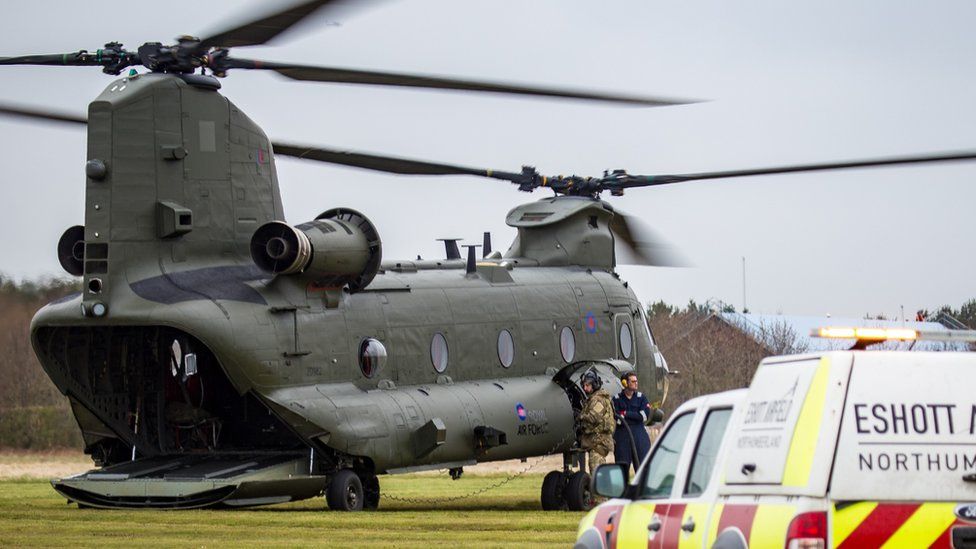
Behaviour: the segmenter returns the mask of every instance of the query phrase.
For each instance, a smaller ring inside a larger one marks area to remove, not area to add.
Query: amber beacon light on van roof
[[[814,329],[810,332],[812,337],[836,339],[854,339],[860,342],[877,343],[887,341],[914,341],[919,340],[957,342],[976,342],[976,330],[918,330],[910,328],[841,327],[823,327]]]

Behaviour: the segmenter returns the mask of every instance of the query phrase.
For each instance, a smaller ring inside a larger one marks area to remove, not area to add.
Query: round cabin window
[[[619,331],[619,341],[620,353],[624,359],[630,359],[633,351],[633,339],[631,329],[628,323],[621,323]]]
[[[439,333],[435,333],[431,341],[430,352],[431,361],[434,368],[437,372],[442,373],[445,371],[448,365],[449,354],[447,342],[443,334]]]
[[[359,365],[364,376],[368,378],[372,378],[379,372],[386,361],[387,355],[387,351],[381,342],[375,339],[367,338],[361,344],[359,350]]]
[[[502,366],[506,368],[510,367],[514,361],[515,351],[514,339],[508,330],[503,330],[498,334],[497,347],[498,357]]]
[[[568,363],[572,362],[575,357],[576,345],[574,332],[568,325],[562,328],[560,335],[560,349],[563,360]]]

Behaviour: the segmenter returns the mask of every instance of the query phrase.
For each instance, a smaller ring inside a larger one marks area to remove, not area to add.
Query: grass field
[[[330,512],[321,498],[289,504],[243,510],[131,511],[81,510],[67,503],[43,479],[0,480],[0,547],[44,546],[103,547],[210,547],[237,546],[426,547],[430,546],[493,547],[572,546],[581,512],[542,512],[538,500],[542,474],[523,476],[503,486],[474,497],[445,504],[399,502],[383,497],[378,511],[355,513]],[[411,475],[381,477],[381,493],[412,498],[438,498],[465,494],[504,479],[506,474],[469,476],[453,482],[447,476]]]

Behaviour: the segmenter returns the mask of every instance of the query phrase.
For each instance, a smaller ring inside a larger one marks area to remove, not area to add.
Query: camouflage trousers
[[[587,469],[591,477],[593,476],[597,467],[602,464],[606,463],[607,456],[613,452],[613,444],[611,440],[609,447],[601,444],[587,450]]]

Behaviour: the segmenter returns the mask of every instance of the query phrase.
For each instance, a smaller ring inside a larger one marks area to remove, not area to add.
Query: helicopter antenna
[[[458,238],[439,238],[438,241],[444,242],[446,260],[452,260],[461,259],[461,256],[458,245],[458,241],[463,240]]]
[[[476,257],[476,248],[482,247],[480,245],[464,245],[463,247],[467,248],[466,275],[471,275],[476,273],[477,260]]]

